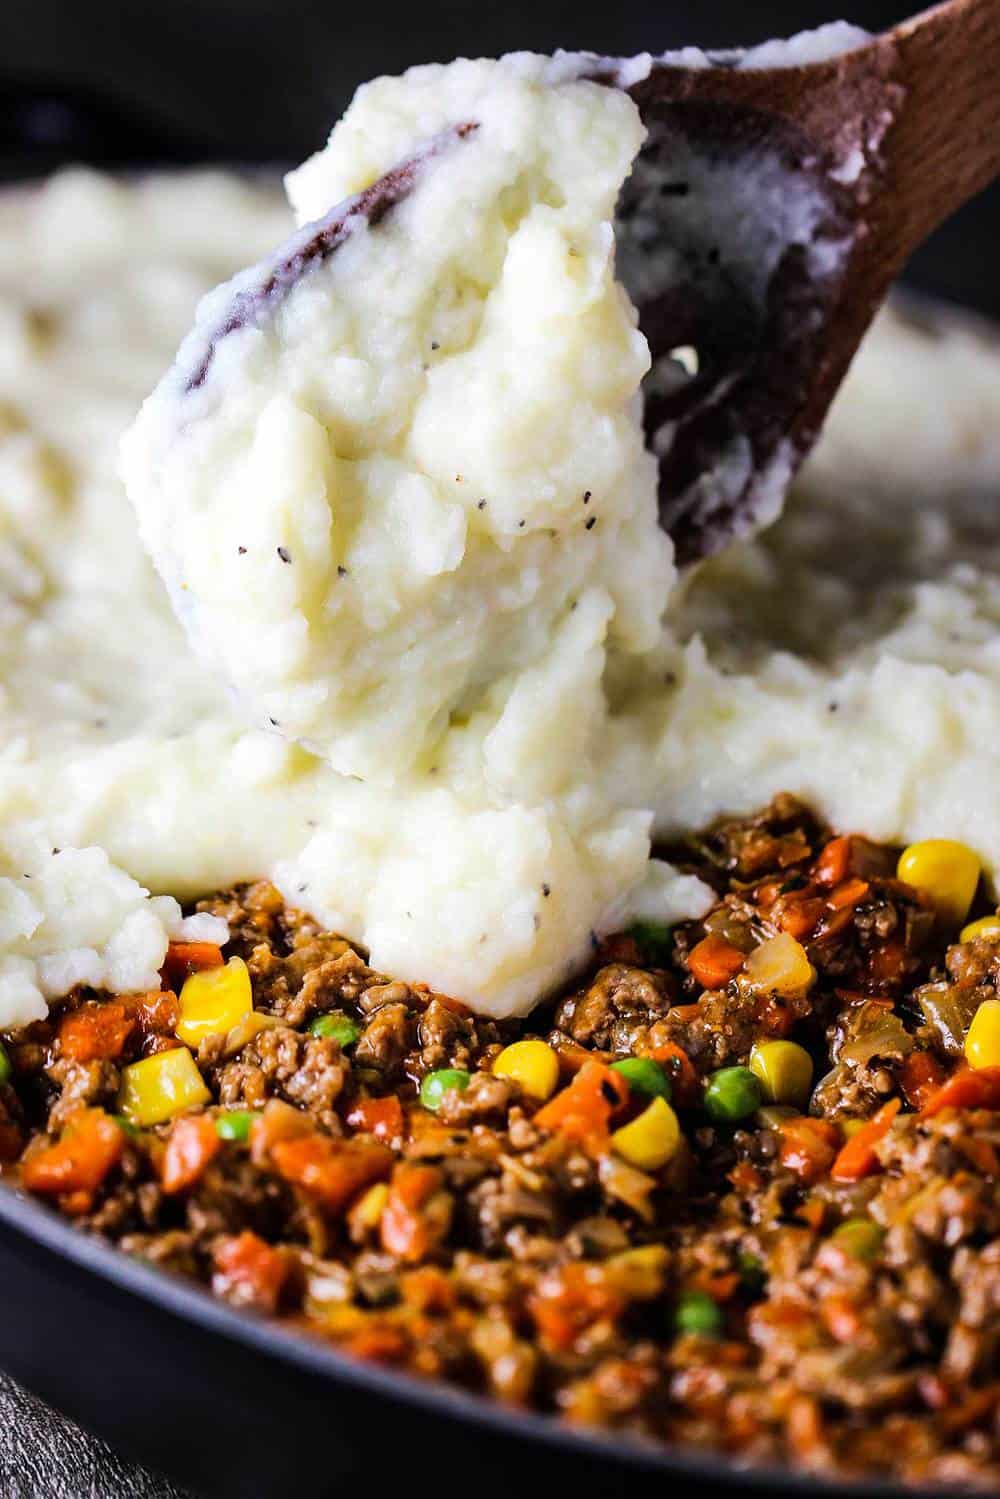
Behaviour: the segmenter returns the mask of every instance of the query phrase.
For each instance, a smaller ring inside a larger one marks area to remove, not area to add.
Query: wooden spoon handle
[[[888,168],[886,187],[899,222],[882,226],[900,264],[935,228],[1000,174],[1000,0],[951,0],[911,19],[878,40],[896,51],[895,75],[907,94],[887,143]]]

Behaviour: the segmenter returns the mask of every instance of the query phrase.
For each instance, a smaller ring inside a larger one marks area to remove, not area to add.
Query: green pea
[[[676,1304],[674,1318],[676,1330],[680,1333],[694,1334],[706,1337],[718,1337],[724,1329],[724,1319],[722,1310],[712,1297],[706,1292],[692,1290],[681,1293]]]
[[[762,1088],[759,1080],[747,1067],[733,1066],[718,1070],[710,1077],[704,1095],[704,1107],[710,1118],[716,1123],[736,1123],[750,1116],[762,1105]]]
[[[663,1067],[652,1059],[637,1057],[628,1057],[612,1063],[611,1067],[625,1078],[631,1090],[648,1097],[662,1097],[669,1102],[672,1091],[670,1081]]]
[[[343,1051],[355,1043],[361,1035],[361,1028],[348,1016],[342,1012],[333,1012],[316,1018],[309,1027],[311,1034],[336,1040]]]
[[[0,1086],[6,1085],[12,1081],[13,1075],[13,1067],[8,1054],[2,1043],[0,1043]]]
[[[470,1073],[463,1069],[448,1068],[434,1071],[426,1075],[422,1082],[419,1095],[421,1104],[430,1111],[436,1113],[439,1109],[445,1093],[450,1090],[464,1091],[468,1087],[470,1080]]]
[[[881,1248],[884,1235],[882,1229],[870,1219],[862,1218],[853,1218],[845,1221],[837,1228],[832,1239],[852,1257],[863,1262],[870,1262],[876,1258]]]
[[[627,932],[633,938],[647,959],[659,966],[666,966],[671,958],[673,930],[670,926],[652,921],[638,921]]]
[[[219,1116],[215,1120],[215,1127],[217,1134],[222,1140],[242,1143],[248,1140],[252,1124],[257,1115],[254,1111],[246,1110],[233,1110]]]

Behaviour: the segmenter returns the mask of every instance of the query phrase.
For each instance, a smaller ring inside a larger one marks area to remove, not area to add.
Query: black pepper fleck
[[[348,569],[342,565],[338,565],[337,571],[338,577],[343,578],[348,576]]]
[[[588,532],[595,526],[597,517],[592,515],[585,523],[585,528]]]
[[[541,888],[542,890],[543,897],[548,898],[551,894],[551,886],[547,883],[543,883]]]
[[[290,564],[292,560],[291,555],[287,548],[281,545],[279,545],[276,549],[278,556],[283,563]]]
[[[477,504],[477,509],[483,510],[487,507],[487,502],[485,498],[479,500]]]
[[[592,497],[592,492],[588,490],[583,494],[582,501],[584,505],[588,505]]]
[[[239,556],[245,555],[247,551],[247,547],[241,545],[237,548]]]
[[[439,350],[440,346],[437,341],[432,341],[430,345],[431,350],[435,351]]]

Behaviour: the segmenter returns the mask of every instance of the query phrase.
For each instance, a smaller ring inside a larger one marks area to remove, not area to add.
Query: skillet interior
[[[234,1311],[202,1291],[82,1234],[57,1214],[6,1187],[0,1190],[0,1364],[28,1388],[132,1457],[219,1498],[342,1495],[346,1485],[430,1482],[444,1473],[474,1483],[475,1499],[509,1498],[512,1486],[539,1492],[549,1484],[583,1497],[621,1494],[624,1483],[668,1480],[673,1496],[704,1488],[809,1495],[902,1499],[914,1489],[866,1480],[853,1485],[771,1467],[747,1469],[711,1453],[647,1446],[570,1428],[538,1414],[516,1411],[448,1386],[349,1359],[324,1343]]]
[[[865,1479],[853,1484],[767,1467],[749,1470],[712,1453],[644,1446],[560,1425],[543,1416],[508,1409],[460,1390],[347,1359],[332,1347],[235,1312],[206,1293],[85,1236],[56,1214],[6,1187],[0,1192],[0,1365],[28,1388],[133,1458],[219,1498],[341,1495],[346,1484],[451,1482],[458,1475],[474,1486],[475,1499],[508,1498],[514,1485],[536,1492],[555,1484],[582,1498],[623,1493],[624,1483],[666,1479],[676,1499],[699,1489],[783,1493],[829,1499],[866,1495],[905,1499],[914,1489]],[[50,151],[26,140],[4,140],[0,182],[40,175],[82,155],[132,174],[186,164],[201,154],[111,117],[92,123],[93,100],[72,98],[73,130]],[[27,85],[26,96],[61,91]]]

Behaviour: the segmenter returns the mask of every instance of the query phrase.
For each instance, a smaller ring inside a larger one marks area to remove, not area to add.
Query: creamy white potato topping
[[[668,920],[705,909],[706,891],[649,856],[653,838],[762,801],[776,788],[803,793],[840,824],[899,841],[931,833],[965,838],[994,870],[1000,857],[1000,684],[998,550],[988,504],[1000,476],[1000,353],[973,330],[935,334],[889,314],[871,335],[787,514],[761,539],[733,548],[673,591],[664,545],[645,526],[640,483],[606,498],[616,517],[578,590],[566,581],[579,562],[552,563],[563,606],[539,605],[546,630],[457,694],[434,683],[447,723],[417,700],[407,708],[421,751],[406,769],[385,762],[380,782],[356,780],[249,718],[246,698],[262,699],[251,656],[241,701],[190,647],[143,549],[116,470],[116,445],[211,286],[283,238],[291,225],[276,191],[212,173],[124,184],[79,171],[0,200],[0,898],[0,1028],[27,1021],[78,981],[124,990],[148,986],[181,917],[175,902],[237,880],[272,875],[288,898],[369,947],[376,967],[443,987],[495,1015],[521,1012],[584,958],[593,937],[641,915]],[[317,471],[365,461],[315,442],[316,409],[267,411],[229,433],[261,443],[241,519],[261,544],[256,586],[286,618],[298,607],[294,564],[263,557],[272,525],[318,502]],[[586,270],[609,346],[622,351],[616,414],[643,365],[630,316],[592,233]],[[520,538],[495,521],[482,539],[456,485],[405,439],[399,449],[432,487],[433,507],[459,506],[468,539],[510,557],[512,581],[547,537]],[[427,585],[429,636],[443,627],[436,586],[475,593],[479,550],[418,585],[409,553],[426,539],[406,529],[390,536],[402,609]],[[353,190],[385,165],[374,144],[353,181],[342,166],[333,191]],[[635,587],[629,548],[628,526],[654,546]],[[355,489],[357,529],[386,512]],[[353,603],[340,622],[364,646],[363,615]],[[296,198],[319,183],[329,163],[296,181]],[[334,536],[339,487],[322,489]],[[614,164],[591,208],[605,215]],[[305,736],[333,743],[319,717]],[[267,646],[267,613],[249,624]],[[656,598],[633,597],[656,576]],[[222,547],[212,521],[204,544]]]
[[[342,774],[394,784],[408,771],[427,771],[454,721],[467,719],[498,693],[552,690],[545,729],[536,722],[523,776],[496,743],[485,761],[506,794],[527,801],[578,779],[599,694],[595,656],[649,650],[674,578],[671,544],[657,523],[655,466],[637,420],[638,391],[650,359],[633,310],[614,278],[613,206],[645,133],[628,96],[590,82],[551,82],[549,59],[524,56],[421,69],[362,88],[326,150],[292,179],[300,219],[314,219],[407,159],[426,153],[409,194],[373,227],[362,221],[322,263],[309,263],[275,291],[273,269],[244,274],[203,303],[194,332],[124,446],[124,468],[142,535],[197,649],[223,672],[258,718],[319,752]],[[219,337],[235,310],[246,321]]]

